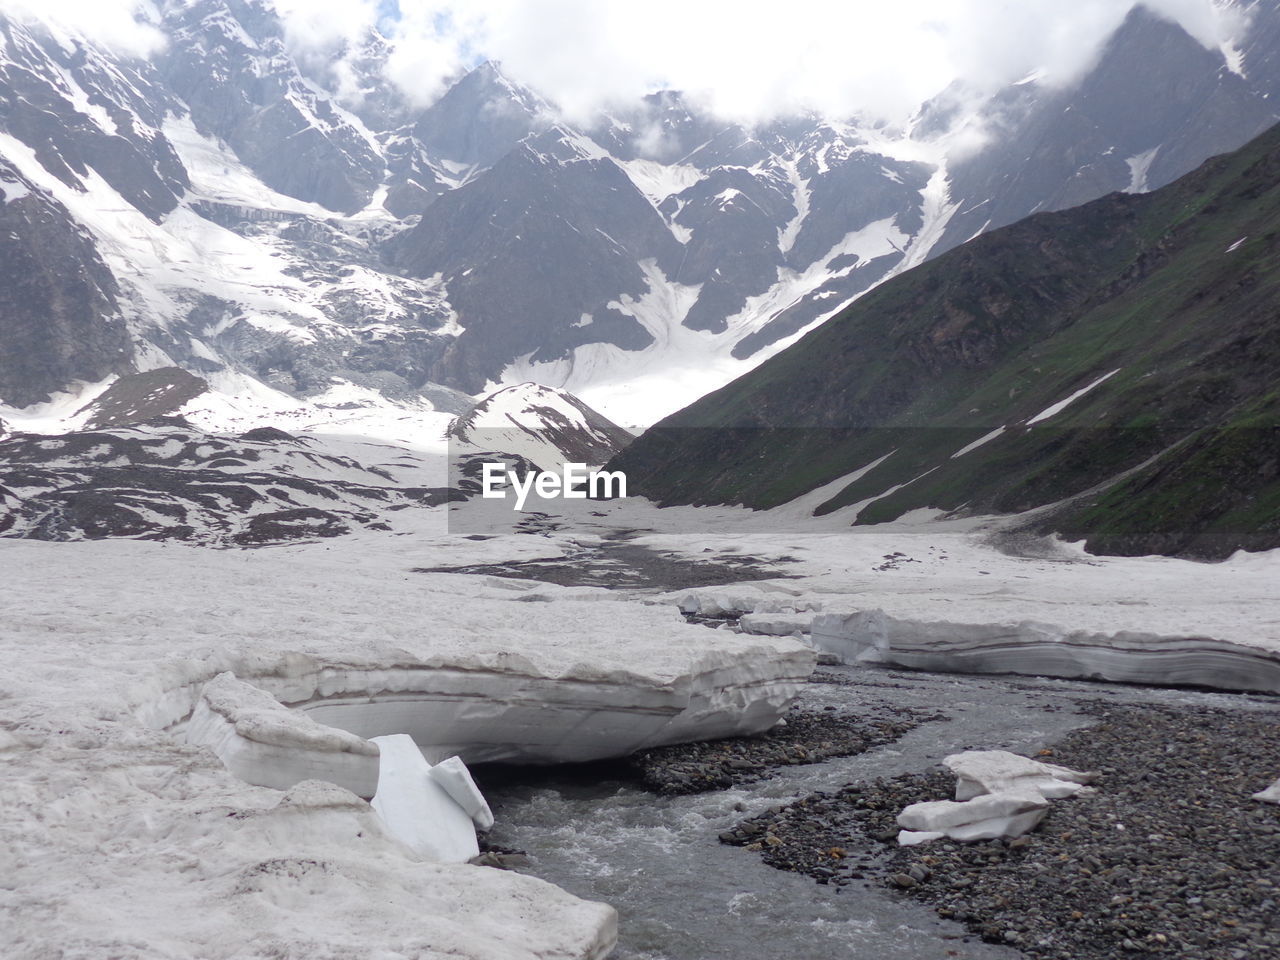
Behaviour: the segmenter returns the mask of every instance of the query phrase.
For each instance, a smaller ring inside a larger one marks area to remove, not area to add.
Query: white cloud
[[[900,121],[957,76],[979,89],[1014,81],[1034,69],[1046,69],[1049,81],[1069,82],[1086,67],[1137,0],[767,0],[399,0],[399,16],[386,17],[391,0],[269,0],[280,10],[290,47],[313,63],[324,60],[341,81],[345,51],[378,23],[395,39],[395,51],[387,68],[387,78],[419,104],[430,103],[460,71],[483,58],[501,59],[508,74],[531,85],[575,117],[612,103],[625,103],[661,87],[679,89],[723,116],[751,121],[802,107],[841,117],[855,112]],[[137,51],[154,47],[155,32],[137,21],[137,11],[155,10],[139,0],[0,0],[6,11],[32,11]],[[1233,0],[1146,0],[1148,6],[1181,23],[1208,48],[1239,32],[1243,16]]]
[[[1134,5],[1134,0],[863,0],[647,0],[643,3],[590,0],[400,0],[403,17],[394,27],[403,45],[391,77],[412,93],[435,92],[446,77],[473,56],[501,59],[508,73],[538,89],[575,116],[611,102],[626,102],[662,86],[683,90],[722,115],[749,120],[803,107],[841,116],[856,111],[899,121],[957,76],[983,87],[1010,82],[1039,67],[1059,82],[1069,82],[1090,64],[1104,41]],[[1149,0],[1148,5],[1185,26],[1208,47],[1239,29],[1239,9],[1213,0]],[[305,0],[313,5],[344,0]]]
[[[143,56],[150,55],[164,46],[164,36],[152,25],[159,17],[155,6],[145,0],[0,0],[0,14],[19,20],[42,22],[59,31],[91,37],[97,42],[128,54]]]

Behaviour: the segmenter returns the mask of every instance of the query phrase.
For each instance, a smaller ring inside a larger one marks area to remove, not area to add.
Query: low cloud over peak
[[[557,103],[570,118],[581,118],[662,88],[681,89],[688,99],[726,118],[750,122],[797,110],[814,110],[837,118],[856,114],[892,122],[905,121],[919,105],[959,78],[969,90],[987,90],[1039,71],[1047,83],[1069,83],[1092,63],[1102,45],[1139,0],[899,0],[849,0],[838,6],[823,0],[791,0],[787,2],[651,0],[643,4],[602,3],[586,0],[250,0],[276,6],[284,23],[287,42],[304,60],[327,60],[340,84],[371,31],[379,30],[393,42],[385,78],[419,106],[430,104],[462,72],[484,59],[502,60],[504,71]],[[157,46],[157,33],[148,26],[163,5],[131,0],[4,0],[5,12],[54,20],[145,54]],[[1144,6],[1180,24],[1210,49],[1244,32],[1248,5],[1232,0],[1143,0]]]

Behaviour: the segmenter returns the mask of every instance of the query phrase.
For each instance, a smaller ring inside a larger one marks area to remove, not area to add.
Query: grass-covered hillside
[[[883,285],[761,367],[656,425],[612,463],[630,476],[632,490],[666,503],[736,503],[769,508],[876,462],[836,493],[818,512],[864,502],[857,523],[886,522],[920,506],[971,513],[1014,513],[1055,505],[1033,517],[1036,528],[1088,540],[1093,551],[1224,556],[1235,550],[1280,546],[1280,127],[1157,192],[1140,196],[1115,194],[1074,210],[1036,216],[984,236]]]

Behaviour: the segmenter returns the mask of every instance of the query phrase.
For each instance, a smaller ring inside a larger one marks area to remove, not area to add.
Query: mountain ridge
[[[760,362],[882,281],[1009,218],[1114,188],[1154,186],[1200,156],[1242,143],[1274,110],[1267,99],[1280,69],[1280,36],[1268,28],[1280,5],[1266,0],[1236,62],[1203,47],[1170,22],[1135,11],[1079,86],[1062,92],[1035,81],[1014,85],[963,116],[936,104],[908,131],[806,114],[746,127],[702,113],[677,92],[658,93],[584,123],[570,124],[544,99],[487,62],[464,76],[426,110],[414,108],[377,81],[389,42],[371,34],[358,52],[360,101],[346,97],[330,69],[294,57],[268,0],[196,0],[162,5],[158,27],[168,44],[151,58],[114,53],[86,37],[7,17],[0,28],[0,153],[31,186],[64,207],[69,229],[83,229],[114,279],[136,369],[180,365],[228,396],[255,392],[278,404],[308,402],[344,382],[375,393],[392,405],[427,404],[446,387],[475,393],[530,379],[575,392],[618,422],[639,428]],[[59,340],[31,358],[51,372],[0,392],[0,402],[21,407],[98,376],[92,363],[80,375],[57,365],[75,347]],[[969,122],[994,137],[986,148],[960,159],[947,138]],[[1140,139],[1121,121],[1136,111],[1159,118]],[[1039,156],[1069,155],[1038,180]],[[1085,110],[1096,87],[1116,107]],[[1061,118],[1087,116],[1087,136]]]
[[[850,474],[816,513],[849,508],[858,524],[885,522],[922,507],[960,515],[1041,513],[1026,520],[1033,529],[1087,539],[1091,549],[1124,553],[1161,552],[1213,557],[1280,544],[1280,399],[1268,374],[1280,360],[1280,285],[1266,269],[1280,244],[1280,127],[1150,195],[1113,194],[1073,210],[1041,214],[983,236],[894,279],[753,372],[655,426],[610,464],[629,473],[635,489],[664,503],[737,503],[767,509]]]

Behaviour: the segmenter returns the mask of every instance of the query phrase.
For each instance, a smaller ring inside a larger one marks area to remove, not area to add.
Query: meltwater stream
[[[942,920],[927,907],[865,880],[840,888],[765,866],[757,853],[719,843],[717,835],[749,816],[816,790],[832,790],[851,782],[924,771],[948,754],[966,749],[1004,749],[1030,754],[1090,720],[1075,708],[1080,701],[1234,704],[1233,696],[1051,680],[903,673],[834,667],[806,689],[802,705],[819,710],[826,706],[875,717],[887,706],[914,707],[951,718],[922,724],[893,744],[853,757],[773,771],[768,779],[722,791],[683,797],[658,797],[601,768],[534,774],[520,782],[494,782],[483,785],[498,822],[489,838],[494,844],[527,852],[530,861],[522,871],[544,878],[581,897],[608,902],[620,911],[620,942],[614,960],[810,960],[861,958],[868,960],[938,960],[942,958],[1015,958],[1017,950],[983,943],[958,924]]]

